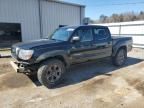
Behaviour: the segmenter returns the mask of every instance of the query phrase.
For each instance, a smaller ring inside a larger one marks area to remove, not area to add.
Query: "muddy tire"
[[[42,64],[38,70],[37,76],[40,83],[48,88],[52,88],[59,84],[62,79],[63,75],[63,74],[65,71],[65,66],[63,62],[59,60],[55,59],[51,59],[47,61]]]
[[[112,57],[112,63],[116,66],[122,66],[125,62],[127,58],[127,52],[124,48],[120,48],[122,49],[119,49],[114,57]]]

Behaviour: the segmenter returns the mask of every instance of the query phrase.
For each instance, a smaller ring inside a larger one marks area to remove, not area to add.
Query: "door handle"
[[[108,42],[106,46],[107,47],[109,47],[111,44],[111,42]]]
[[[111,42],[108,42],[108,44],[111,44]]]

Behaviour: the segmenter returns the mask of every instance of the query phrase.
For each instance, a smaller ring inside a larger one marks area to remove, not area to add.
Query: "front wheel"
[[[127,58],[127,51],[124,49],[119,49],[115,56],[113,58],[112,56],[112,61],[114,65],[118,66],[122,66],[125,62]]]
[[[55,59],[51,59],[41,65],[39,69],[38,70],[37,76],[40,83],[49,88],[53,88],[54,87],[59,83],[60,83],[60,82],[62,78],[62,76],[65,71],[65,66],[63,62],[59,60]]]

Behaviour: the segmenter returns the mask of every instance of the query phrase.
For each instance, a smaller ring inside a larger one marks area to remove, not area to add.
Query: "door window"
[[[92,30],[94,30],[93,33],[94,31],[95,40],[107,40],[109,37],[109,33],[107,29],[101,28],[96,28]]]
[[[81,42],[90,41],[92,41],[93,40],[92,29],[80,29],[76,31],[75,34],[75,35],[80,37]]]

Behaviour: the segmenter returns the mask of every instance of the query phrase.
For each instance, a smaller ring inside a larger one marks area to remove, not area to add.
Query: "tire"
[[[62,79],[62,77],[65,71],[65,66],[63,62],[59,60],[55,59],[51,59],[43,63],[42,64],[38,70],[37,76],[40,83],[48,88],[52,88],[59,84]]]
[[[122,49],[119,49],[114,57],[112,57],[112,61],[115,66],[122,66],[125,62],[127,58],[127,52],[124,48],[120,48]]]

